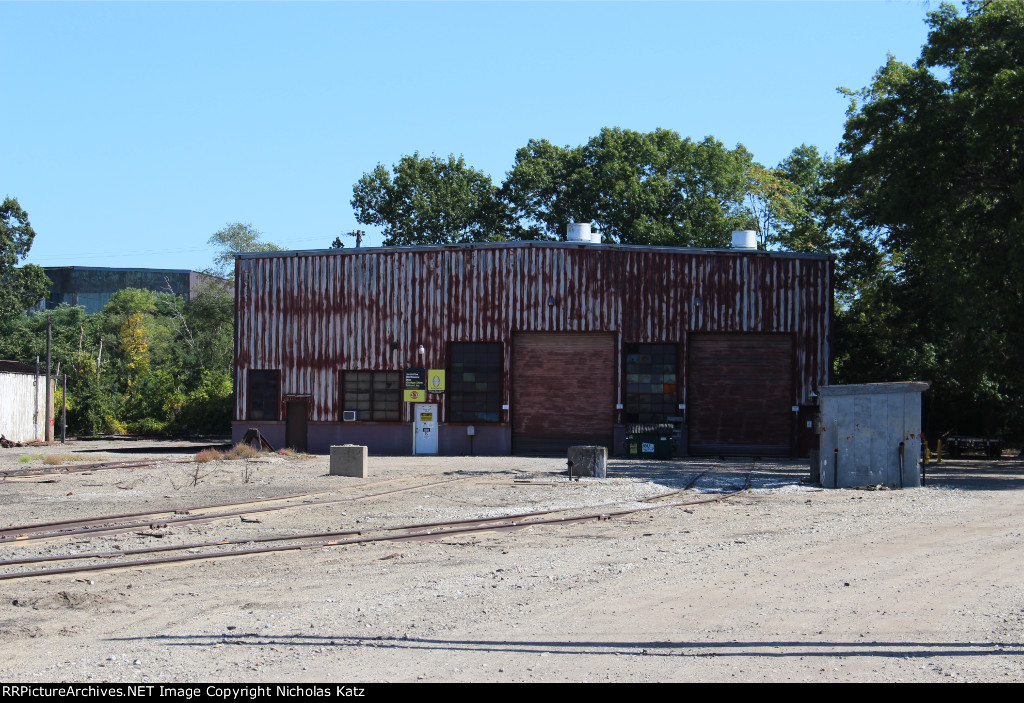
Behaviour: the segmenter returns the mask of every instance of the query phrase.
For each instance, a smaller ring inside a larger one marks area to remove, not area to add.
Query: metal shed
[[[274,442],[324,451],[332,444],[361,443],[378,453],[412,453],[414,408],[401,400],[401,371],[414,366],[447,371],[445,393],[426,393],[424,400],[436,406],[436,451],[446,454],[560,452],[571,443],[600,443],[621,454],[630,423],[676,422],[690,453],[791,455],[808,448],[814,436],[803,421],[816,415],[815,391],[830,380],[834,259],[826,255],[737,250],[688,249],[565,242],[512,242],[508,243],[238,254],[236,261],[236,358],[235,439],[254,426]]]
[[[922,434],[921,395],[930,385],[922,381],[825,386],[820,389],[821,403],[820,482],[823,487],[838,488],[881,484],[891,487],[916,487],[921,485],[920,465]]]
[[[46,376],[36,374],[34,369],[28,365],[12,361],[0,361],[0,434],[9,440],[16,442],[47,441],[46,427]],[[50,397],[53,398],[56,389],[55,380],[51,378],[50,385]]]

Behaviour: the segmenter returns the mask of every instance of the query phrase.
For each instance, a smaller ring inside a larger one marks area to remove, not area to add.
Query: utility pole
[[[365,231],[359,230],[352,231],[354,232],[343,233],[343,236],[356,237],[356,248],[360,248],[363,236],[365,236]],[[340,237],[336,237],[331,248],[337,249],[344,248],[344,245]]]
[[[52,391],[50,383],[51,375],[51,317],[47,314],[46,360],[46,408],[45,440],[48,444],[53,441],[53,404]]]

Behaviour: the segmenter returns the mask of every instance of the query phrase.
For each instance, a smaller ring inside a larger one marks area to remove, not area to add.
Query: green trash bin
[[[642,428],[648,431],[635,431],[627,435],[626,448],[627,455],[631,458],[658,459],[671,459],[673,455],[673,429],[664,429],[659,431],[655,428]]]

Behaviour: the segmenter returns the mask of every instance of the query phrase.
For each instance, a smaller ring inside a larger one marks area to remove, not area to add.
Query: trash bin
[[[636,425],[630,426],[627,436],[625,449],[628,457],[633,458],[658,459],[669,459],[673,457],[675,427],[669,423],[662,425]]]

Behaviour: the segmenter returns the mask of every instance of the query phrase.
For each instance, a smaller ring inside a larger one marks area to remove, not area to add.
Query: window
[[[396,371],[345,371],[343,375],[343,411],[356,411],[356,421],[392,421],[396,422],[401,420],[401,373]]]
[[[279,371],[273,370],[250,370],[248,374],[248,420],[279,420]]]
[[[668,417],[677,414],[677,391],[676,344],[632,344],[626,346],[626,399],[625,418],[627,422],[640,423],[665,423]]]
[[[449,421],[454,422],[500,422],[502,399],[501,387],[502,371],[502,343],[451,343],[450,348],[449,395]]]

